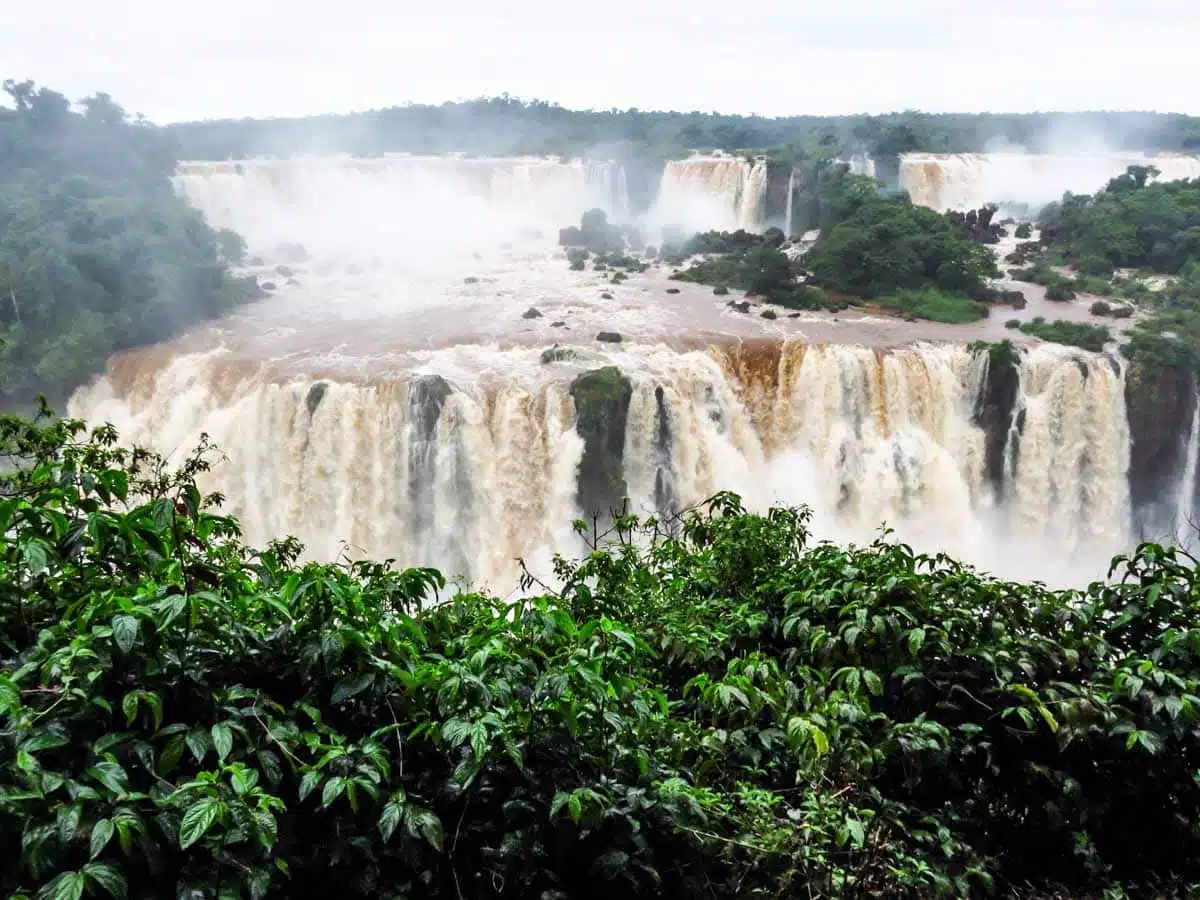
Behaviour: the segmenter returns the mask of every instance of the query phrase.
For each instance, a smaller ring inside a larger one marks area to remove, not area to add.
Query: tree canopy
[[[63,95],[27,82],[8,81],[4,86],[14,108],[0,110],[0,402],[11,406],[26,403],[37,390],[61,402],[76,385],[100,370],[112,352],[168,337],[187,325],[218,315],[253,293],[253,284],[232,278],[227,268],[245,249],[237,235],[215,233],[192,207],[175,195],[170,180],[177,162],[173,144],[161,130],[131,119],[104,93],[84,100],[76,111]]]
[[[832,222],[803,261],[820,285],[849,295],[871,299],[900,291],[930,289],[981,300],[991,298],[986,278],[999,276],[992,256],[986,247],[971,240],[962,228],[945,215],[913,204],[904,196],[879,194],[870,178],[845,174],[830,185],[823,206],[829,210],[828,220]]]

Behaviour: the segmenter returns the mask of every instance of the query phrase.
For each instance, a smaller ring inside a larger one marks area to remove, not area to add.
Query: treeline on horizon
[[[783,149],[867,154],[886,158],[909,152],[981,152],[998,147],[1019,146],[1032,151],[1052,149],[1073,136],[1117,150],[1200,151],[1200,118],[1179,114],[1132,112],[930,114],[912,110],[880,115],[770,117],[693,112],[626,110],[572,110],[546,101],[525,101],[507,95],[438,105],[406,105],[353,113],[284,118],[210,120],[165,126],[180,146],[181,158],[216,159],[303,152],[340,152],[375,155],[382,152],[581,155],[590,152],[620,153],[635,158],[667,158],[696,150],[737,151]]]

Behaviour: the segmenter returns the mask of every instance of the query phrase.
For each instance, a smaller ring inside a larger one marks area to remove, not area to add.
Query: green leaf
[[[257,784],[259,776],[257,771],[250,769],[240,769],[231,775],[231,782],[237,795],[243,796],[251,791]]]
[[[122,701],[122,709],[126,718],[126,725],[131,725],[136,717],[138,706],[138,698],[136,692],[131,692],[126,694]]]
[[[341,703],[363,691],[373,682],[375,677],[373,673],[368,673],[352,679],[344,679],[336,685],[332,693],[331,702],[336,705]]]
[[[316,770],[310,770],[304,774],[298,789],[299,800],[303,801],[313,791],[321,778],[321,774]]]
[[[204,837],[213,825],[225,813],[225,804],[219,799],[212,797],[206,797],[189,807],[182,819],[180,826],[179,841],[180,849],[186,849]]]
[[[862,671],[862,678],[869,692],[877,697],[883,695],[883,685],[881,680],[875,672],[864,668]]]
[[[111,819],[105,818],[96,822],[92,829],[90,840],[90,858],[95,859],[105,849],[112,837],[114,830],[114,825]]]
[[[38,894],[39,900],[79,900],[83,895],[86,885],[86,876],[81,872],[62,872],[40,890]]]
[[[123,501],[127,499],[128,493],[128,475],[123,470],[111,469],[100,473],[99,482],[116,498]]]
[[[61,807],[57,810],[56,821],[60,843],[65,846],[73,841],[76,835],[82,812],[82,805],[77,803]]]
[[[209,738],[207,733],[197,727],[189,733],[186,738],[186,742],[187,746],[192,753],[197,763],[201,763],[207,753],[209,746]]]
[[[431,811],[424,811],[417,818],[418,830],[422,836],[433,848],[439,852],[443,850],[444,835],[441,822],[435,813]]]
[[[908,648],[911,655],[915,656],[920,650],[924,643],[926,635],[924,628],[917,627],[911,630],[908,634]]]
[[[348,781],[345,777],[335,777],[328,780],[323,787],[322,796],[322,807],[328,808],[346,789]]]
[[[18,709],[21,705],[19,688],[13,680],[6,676],[0,676],[0,713],[12,712]]]
[[[233,742],[233,737],[231,729],[222,722],[211,727],[211,732],[212,740],[218,756],[218,760],[223,763],[231,751]]]
[[[389,841],[396,828],[400,821],[402,809],[400,804],[394,801],[392,801],[386,804],[379,820],[378,826],[382,837],[385,842]]]
[[[129,653],[136,642],[140,623],[136,617],[124,614],[115,616],[112,621],[113,637],[118,646],[123,653]]]
[[[110,896],[118,899],[125,898],[127,894],[127,886],[124,878],[117,869],[110,865],[99,863],[89,863],[83,867],[83,873],[105,891]]]
[[[36,576],[49,569],[47,548],[42,542],[34,540],[27,543],[22,547],[22,554],[24,562],[31,574]]]

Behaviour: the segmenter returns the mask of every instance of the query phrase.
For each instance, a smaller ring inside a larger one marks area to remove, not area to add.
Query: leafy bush
[[[1112,312],[1112,307],[1106,302],[1102,300],[1098,300],[1091,304],[1090,309],[1091,314],[1098,316],[1109,316]]]
[[[1036,320],[1019,326],[1023,332],[1037,337],[1043,340],[1075,346],[1094,352],[1100,352],[1113,338],[1107,326],[1057,320],[1050,323]]]
[[[832,227],[807,254],[804,261],[818,284],[852,296],[874,298],[906,290],[933,290],[984,300],[990,292],[986,279],[1000,275],[989,249],[970,240],[963,231],[946,217],[897,197],[877,196],[861,205],[852,216]]]
[[[979,320],[988,316],[988,309],[986,305],[964,297],[945,294],[932,290],[923,291],[906,291],[880,300],[880,305],[897,310],[915,317],[944,323],[961,324]]]
[[[1021,321],[1018,319],[1010,319],[1005,322],[1005,328],[1010,329],[1019,329],[1021,325]]]
[[[1045,295],[1047,300],[1058,302],[1065,302],[1070,301],[1076,298],[1076,293],[1068,280],[1061,278],[1056,278],[1049,283],[1046,288]]]
[[[203,456],[170,474],[150,455],[116,450],[110,429],[81,442],[78,422],[39,427],[4,419],[0,439],[10,464],[0,507],[0,838],[12,852],[0,882],[8,896],[291,896],[301,894],[396,898],[541,897],[967,896],[1041,888],[1073,896],[1200,879],[1193,843],[1200,812],[1195,731],[1200,713],[1200,589],[1192,563],[1152,544],[1139,548],[1114,583],[1066,593],[987,579],[943,556],[931,560],[883,539],[862,549],[810,543],[803,510],[748,515],[729,494],[678,520],[640,523],[626,516],[582,563],[558,562],[558,587],[512,603],[473,593],[443,597],[439,573],[370,562],[302,563],[291,539],[255,551],[242,545],[235,520],[215,514],[193,484]]]

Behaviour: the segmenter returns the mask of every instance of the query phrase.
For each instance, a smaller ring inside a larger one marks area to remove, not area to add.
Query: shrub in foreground
[[[965,896],[1033,887],[1075,895],[1200,878],[1194,839],[1200,816],[1198,583],[1191,561],[1149,544],[1119,566],[1120,580],[1071,593],[991,580],[944,557],[926,558],[885,540],[852,549],[810,542],[804,512],[785,508],[751,516],[727,493],[677,520],[640,522],[625,516],[582,562],[557,561],[554,590],[526,577],[532,596],[514,603],[478,594],[444,595],[439,573],[370,562],[303,564],[291,539],[253,551],[194,485],[204,456],[169,474],[150,454],[118,451],[111,429],[84,439],[77,422],[37,425],[0,419],[0,443],[12,463],[0,503],[0,838],[10,854],[0,884],[8,897],[314,896],[432,898]]]

